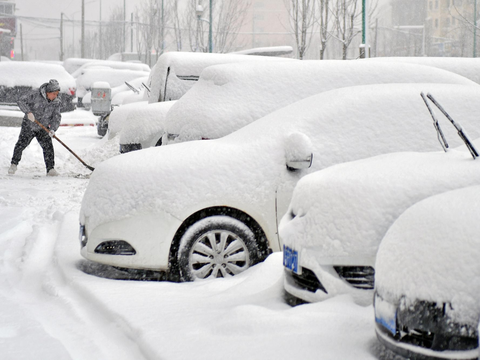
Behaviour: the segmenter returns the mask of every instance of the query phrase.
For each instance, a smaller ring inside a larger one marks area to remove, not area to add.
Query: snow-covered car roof
[[[465,77],[475,82],[480,84],[480,59],[476,58],[456,57],[376,57],[372,58],[369,58],[368,61],[383,62],[401,62],[405,63],[425,65],[447,70]]]
[[[71,74],[73,73],[83,65],[89,62],[98,61],[94,59],[82,58],[68,58],[63,61],[63,65],[67,72]]]
[[[109,83],[111,88],[124,84],[125,81],[131,81],[134,79],[142,77],[148,77],[149,73],[144,71],[133,70],[123,69],[115,69],[107,68],[101,69],[93,68],[89,68],[84,70],[81,75],[76,78],[77,89],[81,88],[90,89],[93,83],[99,81],[104,81]]]
[[[182,52],[168,52],[161,55],[154,67],[148,84],[152,91],[144,98],[150,103],[159,101],[160,95],[165,90],[165,81],[169,70],[177,77],[198,77],[206,67],[219,64],[244,62],[273,61],[294,61],[291,59],[267,56],[244,55],[232,54],[204,53]],[[190,88],[191,84],[187,87]]]
[[[144,148],[147,147],[154,146],[163,133],[165,119],[167,113],[176,101],[167,101],[165,102],[147,104],[130,112],[119,135],[120,137],[120,144],[125,144],[140,143],[145,144]]]
[[[175,142],[206,138],[211,139],[222,137],[264,116],[273,111],[299,100],[324,91],[349,86],[388,83],[441,83],[476,84],[461,76],[441,69],[414,64],[352,61],[330,60],[332,61],[313,61],[218,65],[204,69],[198,82],[178,101],[167,115],[166,132],[177,135]]]
[[[439,145],[433,131],[430,116],[420,96],[420,91],[432,92],[447,109],[452,109],[452,116],[460,116],[466,129],[478,122],[480,87],[474,86],[431,84],[384,84],[337,89],[313,96],[279,110],[223,138],[209,141],[197,141],[158,147],[130,153],[106,161],[98,166],[92,176],[82,204],[82,217],[89,217],[91,229],[99,224],[123,218],[133,213],[164,211],[179,219],[207,206],[226,205],[243,209],[259,222],[271,240],[276,236],[275,205],[275,190],[282,187],[287,207],[295,183],[304,175],[338,163],[360,159],[384,153],[409,150],[418,151],[429,151],[438,149]],[[286,170],[285,143],[292,133],[302,133],[310,137],[314,159],[311,168],[293,173]],[[472,136],[480,137],[480,130],[472,129]],[[282,216],[287,208],[282,209],[279,202],[279,212]],[[422,115],[418,115],[417,106],[421,107]]]
[[[391,227],[379,247],[376,265],[376,287],[385,299],[396,302],[405,295],[407,305],[418,299],[439,304],[445,303],[450,304],[449,317],[460,324],[468,324],[476,329],[480,312],[480,236],[480,223],[477,217],[480,212],[480,186],[472,186],[435,195],[415,204],[404,212]]]
[[[150,72],[150,68],[148,65],[141,63],[135,63],[116,61],[98,60],[93,61],[89,61],[85,63],[72,73],[72,77],[76,78],[81,75],[86,69],[93,68],[106,68],[126,70]]]
[[[307,248],[319,254],[316,262],[324,265],[351,264],[364,265],[374,260],[380,243],[392,224],[402,212],[415,203],[429,196],[457,188],[480,184],[480,163],[473,159],[465,146],[461,146],[455,150],[448,151],[391,153],[356,161],[339,164],[306,176],[299,181],[296,187],[288,210],[282,219],[279,229],[281,238],[285,244],[301,252]],[[436,133],[432,125],[430,137],[436,140]],[[475,142],[480,147],[480,139]],[[480,128],[478,120],[476,129]]]
[[[23,86],[35,88],[39,88],[43,84],[47,82],[51,79],[57,79],[61,88],[61,92],[69,93],[76,88],[75,79],[60,65],[35,62],[24,62],[10,61],[8,62],[0,62],[0,86],[12,87]]]

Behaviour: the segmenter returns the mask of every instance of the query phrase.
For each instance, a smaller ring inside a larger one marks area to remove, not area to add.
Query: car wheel
[[[108,128],[108,120],[107,120],[109,115],[106,116],[102,115],[99,119],[98,123],[97,124],[97,134],[102,137],[106,135]]]
[[[254,234],[250,228],[240,221],[228,216],[213,216],[202,219],[191,226],[182,237],[180,241],[178,260],[180,276],[183,281],[190,281],[201,279],[224,277],[229,277],[241,273],[257,262],[258,250]]]

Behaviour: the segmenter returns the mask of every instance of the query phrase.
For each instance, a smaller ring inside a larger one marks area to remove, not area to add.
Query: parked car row
[[[361,304],[374,304],[378,339],[395,352],[444,358],[477,356],[479,310],[473,304],[480,294],[476,289],[477,271],[470,263],[479,258],[467,248],[476,245],[471,238],[477,229],[468,225],[474,215],[447,219],[449,211],[438,209],[423,222],[420,213],[444,201],[451,202],[456,210],[463,200],[453,201],[449,198],[429,203],[430,198],[459,189],[480,186],[475,155],[475,142],[465,149],[465,140],[479,138],[480,86],[460,75],[441,69],[422,65],[360,61],[286,62],[223,64],[204,68],[195,84],[174,101],[144,101],[120,106],[111,113],[110,136],[119,135],[123,154],[97,165],[85,192],[80,211],[80,239],[82,256],[91,261],[121,268],[162,271],[170,281],[188,281],[233,276],[264,260],[272,251],[284,251],[286,299],[291,305],[319,301],[341,294],[348,294]],[[421,93],[432,94],[456,121],[439,116],[433,121]],[[452,264],[446,260],[458,258],[463,254],[473,254],[459,269],[449,274]],[[443,238],[434,252],[437,220],[442,222]],[[456,222],[452,229],[461,229],[465,223],[469,230],[447,233],[449,220]],[[447,255],[453,237],[463,244]],[[410,216],[404,215],[423,201],[428,204]],[[409,249],[414,248],[421,238],[416,256],[410,256]],[[469,211],[475,212],[478,202],[472,201]],[[147,87],[153,93],[152,72]],[[462,300],[456,299],[457,290],[463,295]],[[435,275],[429,284],[429,275],[433,270]],[[432,266],[423,267],[422,260]]]
[[[51,79],[56,79],[60,85],[60,90],[59,97],[61,101],[61,112],[73,111],[75,107],[73,101],[76,95],[76,86],[74,78],[60,65],[36,62],[2,61],[0,64],[0,104],[5,105],[16,105],[19,97],[32,89],[39,88],[42,84],[47,82]]]

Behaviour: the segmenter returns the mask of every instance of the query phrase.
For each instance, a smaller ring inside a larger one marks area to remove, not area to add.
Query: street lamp
[[[196,13],[198,20],[204,21],[209,23],[209,41],[208,39],[209,47],[209,53],[212,53],[213,48],[212,33],[212,4],[213,0],[209,0],[209,20],[203,19],[202,17],[204,10],[202,5],[198,4],[197,3],[196,9]]]
[[[368,19],[367,9],[368,5],[368,0],[362,0],[362,43],[364,47],[364,56],[365,58],[369,58],[369,53],[368,34],[368,25],[367,27]]]

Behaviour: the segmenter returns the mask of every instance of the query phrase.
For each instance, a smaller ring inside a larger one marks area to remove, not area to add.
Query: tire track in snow
[[[73,359],[128,360],[159,359],[148,350],[146,343],[141,348],[137,343],[140,337],[123,319],[110,311],[87,292],[75,288],[76,283],[70,283],[62,268],[65,263],[57,251],[57,246],[61,241],[63,236],[68,236],[69,240],[77,241],[78,224],[74,219],[75,231],[64,227],[71,227],[72,222],[67,223],[64,217],[78,216],[80,200],[87,182],[83,180],[67,178],[54,179],[19,177],[16,196],[0,193],[0,206],[21,208],[12,220],[11,234],[1,234],[0,249],[3,253],[0,270],[4,274],[9,274],[6,294],[30,316],[34,318],[52,338],[60,341]],[[79,255],[77,242],[68,245]]]

